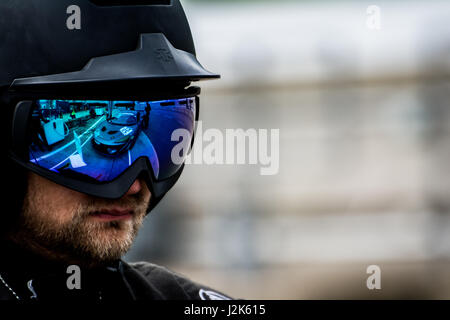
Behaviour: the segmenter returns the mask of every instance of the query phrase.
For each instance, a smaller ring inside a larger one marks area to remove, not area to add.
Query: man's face
[[[14,238],[32,248],[53,258],[90,264],[96,264],[113,260],[120,258],[130,247],[144,219],[151,196],[146,184],[138,178],[123,197],[117,200],[110,200],[89,196],[63,187],[35,174],[30,173],[28,179],[28,187],[18,228]]]

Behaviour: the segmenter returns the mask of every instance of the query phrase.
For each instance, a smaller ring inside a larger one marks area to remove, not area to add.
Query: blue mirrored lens
[[[157,101],[111,101],[89,100],[37,100],[34,106],[30,121],[29,152],[29,161],[46,169],[68,175],[79,174],[86,175],[99,181],[111,181],[121,174],[139,158],[146,157],[149,161],[156,179],[161,180],[169,177],[176,173],[188,151],[194,127],[196,107],[195,97],[182,99]]]

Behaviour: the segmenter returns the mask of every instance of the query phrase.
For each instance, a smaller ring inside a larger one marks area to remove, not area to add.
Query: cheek
[[[55,187],[52,184],[50,187],[42,188],[37,191],[38,195],[35,199],[40,199],[34,205],[38,207],[38,212],[46,215],[46,220],[49,220],[59,224],[64,224],[73,219],[75,213],[79,207],[83,200],[79,195],[67,189]]]

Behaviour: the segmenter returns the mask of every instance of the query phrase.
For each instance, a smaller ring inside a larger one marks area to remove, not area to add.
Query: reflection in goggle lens
[[[181,99],[157,101],[117,101],[83,100],[39,100],[35,103],[31,117],[29,153],[31,162],[47,169],[60,173],[73,176],[83,174],[100,181],[110,181],[114,179],[131,166],[134,161],[141,157],[147,157],[151,165],[155,178],[160,180],[170,177],[179,169],[181,165],[172,161],[171,156],[172,149],[181,141],[172,141],[172,133],[178,129],[186,130],[192,138],[194,126],[196,107],[195,97]]]

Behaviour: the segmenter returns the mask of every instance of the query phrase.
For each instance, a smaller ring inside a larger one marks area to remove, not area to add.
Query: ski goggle
[[[14,132],[21,131],[21,136],[22,151],[14,153],[22,164],[36,172],[50,172],[69,179],[107,184],[116,180],[138,161],[140,169],[136,169],[135,174],[144,167],[151,168],[151,182],[164,181],[176,175],[180,170],[192,146],[195,123],[198,115],[199,97],[186,98],[153,101],[115,100],[51,100],[41,99],[30,101],[23,106],[19,103],[15,113],[15,118],[27,118],[26,131],[15,125]],[[105,193],[91,192],[87,193],[105,196]],[[117,197],[122,191],[115,192],[111,197]],[[80,186],[74,189],[85,191],[85,187]],[[127,184],[132,180],[128,179]]]

